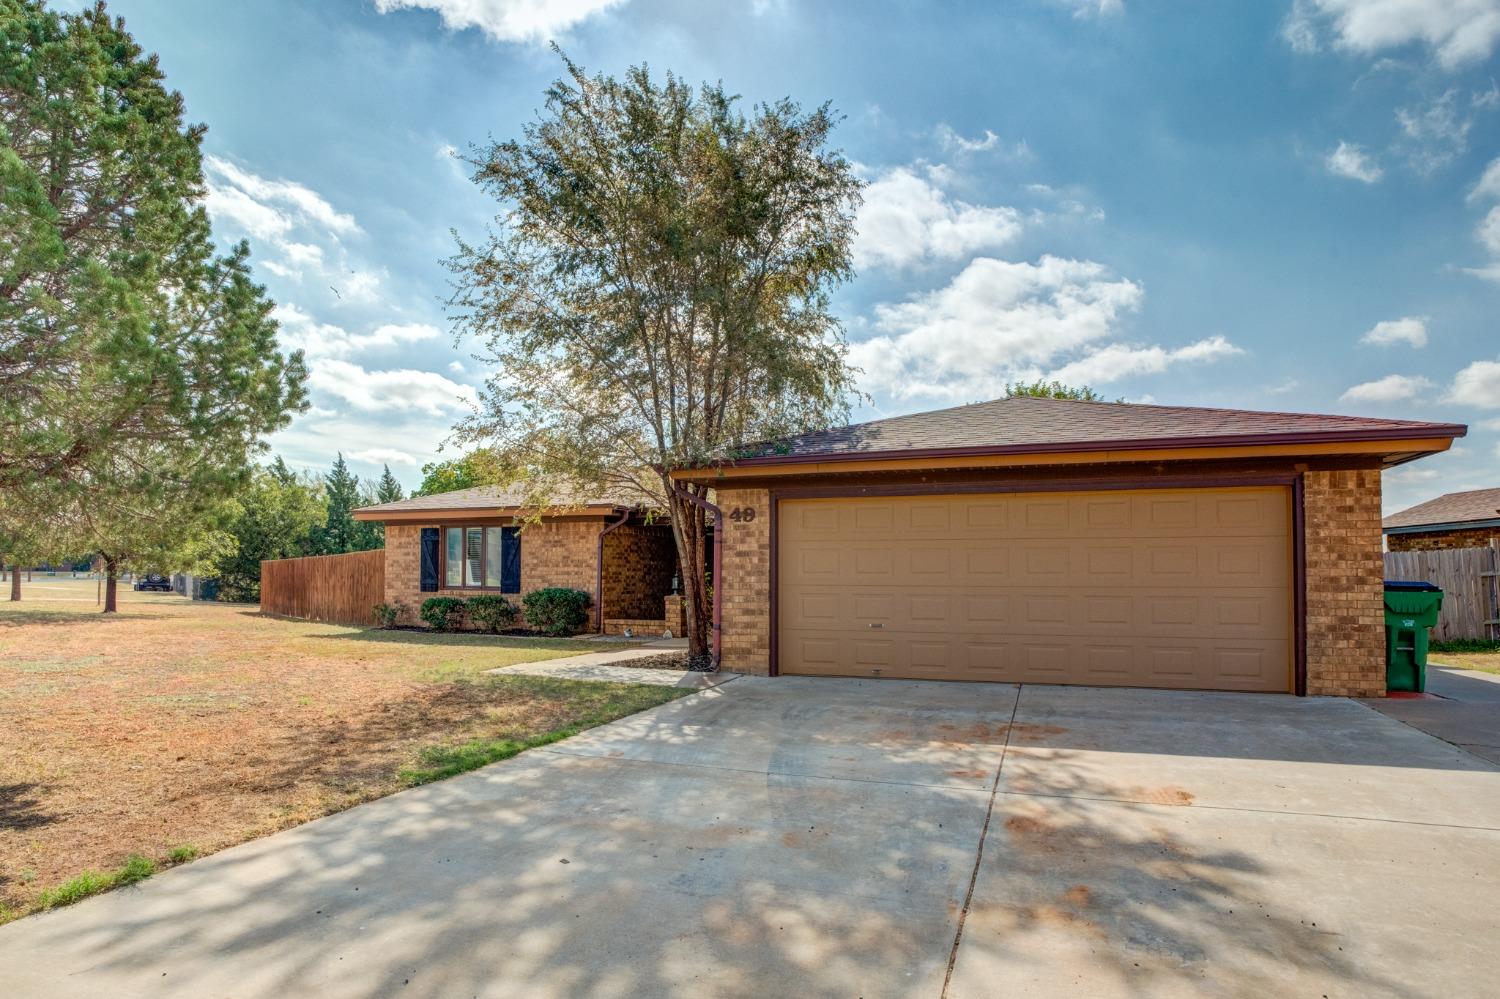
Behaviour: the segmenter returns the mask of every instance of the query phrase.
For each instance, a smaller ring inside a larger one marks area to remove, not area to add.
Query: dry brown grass
[[[192,603],[174,595],[122,593],[118,616],[96,613],[93,582],[36,579],[20,604],[0,602],[0,907],[22,912],[42,892],[87,869],[109,870],[134,853],[166,865],[172,850],[189,844],[204,854],[392,792],[404,785],[398,773],[418,760],[423,749],[482,739],[528,740],[628,713],[677,696],[677,690],[484,675],[486,669],[611,647],[583,642],[371,631],[263,617],[251,606]]]

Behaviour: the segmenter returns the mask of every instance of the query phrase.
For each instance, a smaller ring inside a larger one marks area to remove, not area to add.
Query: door
[[[1291,501],[1289,488],[1241,487],[781,500],[777,513],[777,658],[781,673],[1262,691],[1291,690],[1293,662]]]

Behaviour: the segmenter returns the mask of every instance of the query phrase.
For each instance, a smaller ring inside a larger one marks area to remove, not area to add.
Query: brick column
[[[771,515],[768,491],[761,489],[717,489],[713,500],[724,512],[723,536],[714,542],[722,545],[722,580],[713,581],[722,602],[722,665],[724,669],[761,675],[768,674],[770,665]],[[743,512],[740,521],[731,520],[730,513],[737,508]],[[752,519],[744,519],[743,511],[754,510]]]
[[[1377,698],[1385,693],[1382,532],[1381,527],[1381,474],[1378,468],[1307,472],[1304,477],[1306,581],[1307,693]]]

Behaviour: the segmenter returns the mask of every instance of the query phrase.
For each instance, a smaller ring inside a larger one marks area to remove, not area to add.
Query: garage
[[[787,674],[1019,682],[1286,692],[1293,684],[1293,556],[1290,489],[1283,486],[785,499],[778,506],[777,640],[780,672]]]

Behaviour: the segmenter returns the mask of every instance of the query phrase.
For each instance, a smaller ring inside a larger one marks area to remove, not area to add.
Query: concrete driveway
[[[837,680],[744,678],[464,777],[400,794],[173,870],[139,886],[0,928],[6,996],[794,996],[1194,995],[1465,996],[1486,993],[1500,977],[1495,901],[1500,898],[1500,768],[1350,701],[1251,695]]]

